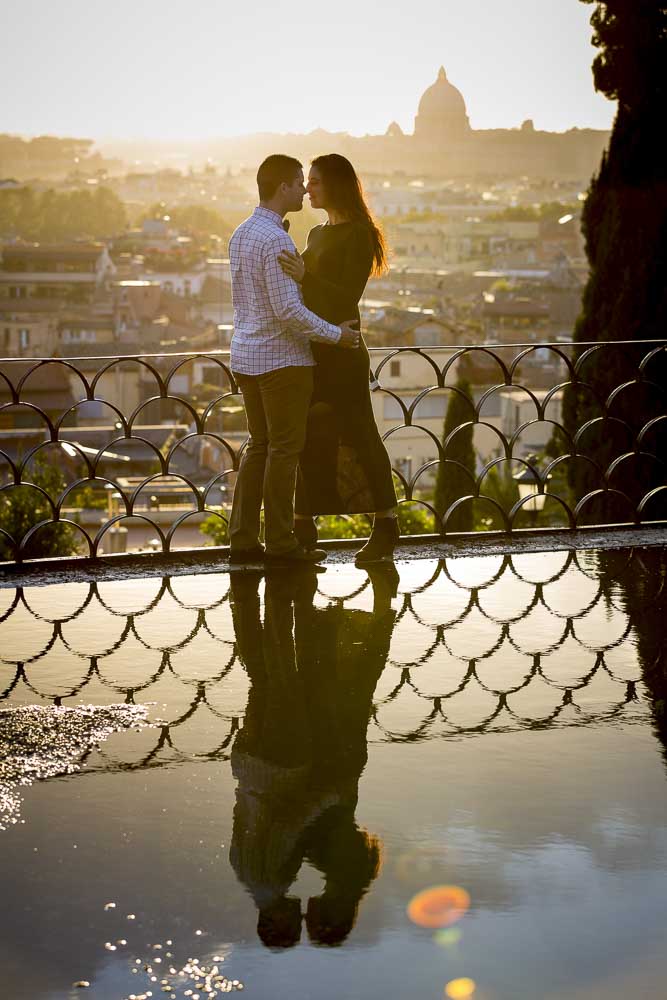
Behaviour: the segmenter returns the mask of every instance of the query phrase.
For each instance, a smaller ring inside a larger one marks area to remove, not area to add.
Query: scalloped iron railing
[[[373,396],[376,415],[393,463],[400,512],[418,508],[425,512],[416,529],[403,519],[403,530],[443,536],[481,531],[518,532],[536,528],[575,529],[667,523],[667,340],[575,344],[570,342],[450,347],[371,348],[372,369],[380,383]],[[138,540],[130,545],[165,552],[193,546],[188,531],[209,517],[226,529],[236,473],[247,442],[242,402],[226,351],[206,353],[0,360],[0,561],[18,563],[44,555],[72,554],[92,558],[117,550],[119,532],[130,527]],[[459,418],[444,435],[444,414],[457,401]]]

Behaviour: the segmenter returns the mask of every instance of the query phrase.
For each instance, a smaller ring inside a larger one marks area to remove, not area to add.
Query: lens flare
[[[424,928],[439,928],[448,926],[458,921],[468,911],[470,904],[470,898],[468,893],[461,887],[449,885],[431,887],[422,891],[413,897],[407,908],[407,914],[414,923]]]
[[[461,978],[453,980],[446,984],[445,989],[445,996],[453,1000],[464,1000],[473,996],[476,988],[476,984],[472,979],[466,978]]]
[[[462,937],[461,931],[457,928],[451,927],[437,930],[433,936],[435,943],[443,947],[447,948],[456,946],[460,941]]]

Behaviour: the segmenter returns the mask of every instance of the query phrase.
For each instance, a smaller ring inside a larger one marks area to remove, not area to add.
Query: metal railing
[[[417,531],[439,535],[484,530],[510,533],[537,527],[578,528],[667,522],[667,340],[588,343],[548,343],[371,349],[372,366],[381,386],[375,393],[376,415],[393,462],[400,509],[419,507],[425,514]],[[77,546],[79,556],[95,557],[113,548],[112,539],[128,524],[151,534],[153,548],[165,552],[182,547],[181,531],[208,516],[226,524],[235,476],[245,446],[242,401],[225,351],[207,353],[0,360],[0,561],[18,562]],[[455,398],[462,409],[461,420],[443,440],[443,423],[447,408]],[[459,447],[467,434],[474,458],[462,460]],[[170,483],[173,500],[176,481],[181,492],[174,503],[162,502]],[[401,452],[401,435],[410,437],[410,462]],[[439,466],[443,471],[445,506],[437,484]],[[405,370],[401,376],[391,373],[397,360]],[[455,480],[459,492],[446,491]]]

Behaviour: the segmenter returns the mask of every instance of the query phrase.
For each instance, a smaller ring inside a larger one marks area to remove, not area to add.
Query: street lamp
[[[530,514],[531,526],[535,525],[538,513],[543,510],[545,505],[548,481],[552,478],[550,473],[546,478],[542,478],[539,471],[536,467],[537,457],[532,454],[527,456],[525,460],[528,465],[512,477],[517,484],[520,500],[526,500],[521,509],[526,511]],[[539,491],[542,485],[543,490]]]

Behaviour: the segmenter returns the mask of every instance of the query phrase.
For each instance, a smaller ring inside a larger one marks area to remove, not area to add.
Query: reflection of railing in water
[[[394,469],[401,503],[417,503],[433,515],[434,530],[447,533],[461,504],[471,504],[492,526],[508,532],[530,525],[531,496],[509,501],[493,497],[488,476],[506,469],[532,477],[540,504],[545,493],[552,518],[566,527],[581,527],[610,522],[637,524],[666,519],[667,483],[662,445],[667,417],[667,403],[661,373],[664,369],[666,342],[654,340],[587,345],[550,344],[374,349],[372,355],[378,377],[387,375],[392,359],[417,359],[420,370],[412,390],[380,389],[400,414],[384,436],[387,440],[407,427],[417,430],[435,457],[414,470]],[[86,359],[88,366],[99,362],[97,370],[82,369],[82,359],[3,360],[0,364],[0,416],[29,415],[35,426],[21,456],[0,448],[0,495],[24,485],[37,493],[49,515],[16,539],[0,528],[0,540],[10,561],[29,559],[38,533],[53,524],[69,525],[82,541],[85,555],[97,556],[109,531],[134,517],[154,533],[163,552],[178,545],[178,528],[207,514],[225,519],[217,492],[231,482],[243,453],[242,434],[226,429],[223,408],[242,403],[225,351],[197,354]],[[486,387],[476,402],[466,396],[470,426],[493,437],[499,457],[477,456],[477,473],[458,467],[468,484],[468,495],[453,502],[440,518],[435,512],[431,499],[421,491],[441,462],[457,465],[450,451],[461,428],[456,428],[442,445],[440,428],[425,427],[428,399],[443,393],[448,400],[460,393],[455,376],[462,363],[478,371],[474,383]],[[120,509],[95,531],[75,522],[65,514],[75,493],[86,487],[102,495],[108,483],[118,496]],[[176,477],[192,499],[191,509],[176,515],[168,527],[145,510],[146,496],[168,477]],[[76,402],[57,414],[44,412],[31,385],[32,374],[57,371],[75,386]],[[191,365],[204,362],[217,371],[219,395],[199,407],[173,388]],[[113,425],[103,446],[90,449],[76,439],[76,418],[91,403],[106,407]],[[509,390],[532,407],[529,418],[504,431],[487,417],[489,401]],[[123,413],[107,384],[120,367],[141,371],[144,396],[130,413]],[[178,465],[185,451],[208,444],[216,449],[220,470],[204,483]],[[537,467],[527,457],[533,428],[542,423],[561,435],[560,454]],[[112,465],[137,447],[152,459],[151,471],[131,487],[123,488]],[[33,483],[33,463],[41,456],[67,470],[65,488],[55,497]],[[561,395],[570,388],[587,401],[589,418],[571,434],[558,418]],[[139,427],[152,408],[162,422],[165,406],[178,411],[185,424],[172,415],[174,435],[160,448]],[[580,497],[554,481],[558,474],[563,482],[574,466],[586,467],[589,484]],[[617,371],[623,361],[619,384],[602,390],[595,377],[596,366],[609,364]],[[613,431],[622,443],[619,453],[603,458],[597,448]],[[640,491],[629,485],[647,474],[651,487]],[[538,352],[553,362],[549,370],[534,365]],[[532,388],[547,372],[549,381],[543,392]]]
[[[386,665],[375,690],[368,740],[398,742],[524,729],[580,725],[631,716],[644,666],[656,677],[656,664],[639,663],[635,650],[648,612],[653,621],[667,603],[663,562],[659,553],[650,550],[618,556],[610,571],[606,553],[505,556],[411,564],[406,582],[422,569],[429,575],[394,599],[395,617]],[[103,747],[91,769],[116,770],[153,767],[191,759],[227,759],[245,710],[246,685],[235,639],[230,606],[229,576],[206,576],[208,592],[219,587],[218,594],[202,603],[184,580],[162,578],[148,601],[144,596],[151,581],[141,581],[142,605],[128,608],[128,584],[92,584],[57,618],[38,607],[43,590],[17,588],[0,619],[0,706],[37,701],[65,703],[71,700],[145,702],[167,702],[167,716],[159,727],[119,742],[128,758],[114,761]],[[340,574],[320,577],[314,606],[336,605],[351,616],[371,607],[371,582],[358,571],[359,583],[344,597],[326,593],[329,580],[339,581]],[[123,608],[115,606],[114,586],[121,588]],[[72,598],[84,588],[72,585]]]

